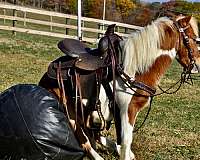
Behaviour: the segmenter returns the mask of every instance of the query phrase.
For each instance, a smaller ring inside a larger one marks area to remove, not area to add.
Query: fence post
[[[103,30],[103,26],[100,22],[98,25],[98,29],[101,30]],[[102,33],[98,33],[98,39],[102,37]],[[104,27],[105,27],[105,26],[104,25]]]
[[[24,26],[26,26],[26,11],[24,11]]]
[[[69,29],[67,27],[66,29],[66,35],[70,34],[69,33]],[[66,25],[68,25],[69,19],[70,18],[66,18]]]
[[[6,24],[6,17],[5,19],[6,13],[6,9],[3,9],[4,17],[4,24]]]
[[[116,26],[115,28],[115,32],[119,32],[119,26]]]
[[[83,28],[82,30],[82,33],[81,36],[83,40],[84,35]],[[83,27],[84,29],[84,24],[85,24],[83,20],[82,21],[82,29]]]
[[[125,27],[125,32],[123,33],[127,34],[128,32],[128,28]]]
[[[51,15],[50,18],[50,31],[54,30],[53,29],[52,24],[53,19]]]
[[[15,9],[13,9],[13,18],[17,16],[17,10]],[[16,20],[14,18],[12,25],[14,28],[16,25]],[[12,31],[13,35],[16,35],[16,31],[12,30],[14,31]],[[16,0],[14,0],[14,5],[16,5]]]

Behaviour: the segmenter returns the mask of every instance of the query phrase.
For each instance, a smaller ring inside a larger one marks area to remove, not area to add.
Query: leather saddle
[[[97,55],[98,51],[99,53],[98,49],[90,50],[92,49],[87,48],[87,46],[82,42],[78,40],[72,39],[70,39],[66,38],[58,43],[58,48],[68,57],[72,58],[76,59],[75,63],[75,67],[85,70],[90,70],[88,71],[97,70],[98,68],[105,67],[106,65],[102,56]]]
[[[63,79],[67,79],[67,78],[70,74],[70,68],[77,68],[84,71],[94,71],[100,68],[101,68],[105,67],[109,65],[108,54],[109,50],[108,47],[111,42],[114,46],[118,46],[118,44],[120,40],[118,35],[114,34],[115,23],[114,25],[109,25],[105,34],[106,36],[102,37],[99,42],[98,46],[99,47],[95,49],[91,49],[87,47],[84,43],[78,40],[66,38],[62,40],[58,43],[58,48],[66,55],[61,57],[60,57],[52,62],[49,65],[47,73],[50,78],[57,79],[56,75],[58,67],[60,66]],[[108,37],[109,35],[109,39],[108,41]]]

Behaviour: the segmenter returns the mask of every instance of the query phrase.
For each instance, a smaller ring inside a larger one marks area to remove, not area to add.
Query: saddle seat
[[[105,67],[106,65],[104,62],[104,61],[103,57],[98,55],[99,50],[97,49],[92,50],[88,48],[87,47],[84,43],[78,40],[66,38],[63,40],[62,40],[58,43],[58,47],[66,56],[68,60],[76,59],[75,60],[75,67],[85,70],[90,70],[88,71],[97,70],[98,68]]]

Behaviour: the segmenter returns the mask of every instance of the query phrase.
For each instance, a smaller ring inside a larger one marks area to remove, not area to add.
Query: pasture
[[[136,133],[134,133],[134,138],[132,148],[138,160],[182,160],[200,160],[200,104],[199,100],[200,94],[199,82],[200,78],[196,76],[199,80],[195,80],[193,85],[184,84],[177,93],[170,95],[165,94],[160,96],[155,97],[152,105],[152,109],[148,118],[143,127]],[[12,36],[11,32],[0,31],[0,92],[15,84],[24,83],[32,83],[37,84],[42,75],[46,70],[49,63],[51,61],[57,57],[63,55],[57,48],[57,43],[60,39],[48,37],[17,33],[17,36]],[[175,62],[167,73],[163,78],[161,82],[161,86],[166,89],[179,80],[182,69],[179,64]],[[116,159],[117,155],[98,145],[98,152],[107,160]],[[147,109],[141,112],[138,118],[137,124],[140,125],[146,115]],[[103,134],[113,139],[115,138],[114,128],[109,131],[105,131]]]

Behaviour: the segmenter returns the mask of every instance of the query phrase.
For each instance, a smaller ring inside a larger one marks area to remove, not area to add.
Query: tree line
[[[170,0],[164,3],[157,2],[151,3],[145,3],[139,0],[106,0],[105,15],[106,20],[116,21],[135,25],[144,26],[151,22],[154,19],[161,15],[164,11],[169,10],[174,12],[178,14],[180,13],[182,14],[193,15],[200,21],[200,2],[189,2],[185,0]],[[41,8],[47,10],[60,12],[68,14],[77,14],[77,0],[0,0],[9,3],[37,8]],[[82,15],[88,17],[96,18],[101,19],[103,18],[103,8],[104,0],[82,0]]]

